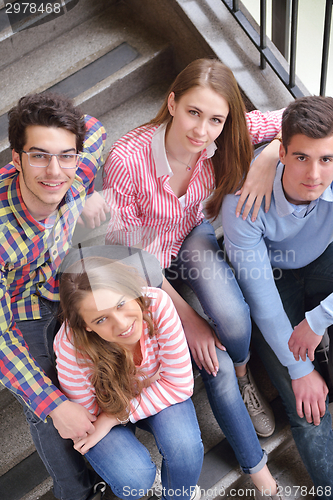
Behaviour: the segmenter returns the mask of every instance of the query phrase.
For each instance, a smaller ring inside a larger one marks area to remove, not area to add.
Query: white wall
[[[297,37],[296,68],[296,73],[310,93],[318,95],[320,90],[320,81],[323,35],[326,0],[299,0],[298,27]],[[328,73],[326,88],[326,95],[333,96],[333,28],[331,28],[330,47]],[[259,24],[260,18],[260,4],[259,0],[242,0],[243,3]],[[271,30],[271,0],[267,1],[267,35],[270,36]]]

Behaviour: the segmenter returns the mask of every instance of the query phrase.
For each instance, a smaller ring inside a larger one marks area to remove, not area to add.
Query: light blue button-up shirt
[[[285,197],[282,184],[283,165],[279,162],[274,183],[271,206],[267,214],[264,210],[264,204],[261,205],[256,222],[251,222],[251,212],[245,221],[235,216],[235,211],[239,196],[226,195],[219,218],[224,228],[226,251],[235,270],[236,277],[251,311],[251,315],[269,344],[283,365],[287,366],[292,380],[306,375],[314,369],[310,359],[296,361],[287,344],[293,329],[285,312],[274,279],[272,269],[277,280],[281,274],[280,269],[297,269],[307,265],[319,257],[333,240],[333,183],[329,186],[319,198],[300,210],[289,202]],[[326,327],[333,324],[333,294],[330,294],[318,307],[306,313],[306,318],[312,330],[319,335],[323,334]]]

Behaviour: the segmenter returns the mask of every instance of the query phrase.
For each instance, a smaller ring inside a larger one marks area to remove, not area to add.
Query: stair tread
[[[23,95],[33,92],[40,92],[54,85],[121,44],[125,41],[142,55],[152,54],[165,43],[150,37],[128,17],[128,13],[120,4],[109,8],[102,13],[85,22],[60,36],[55,44],[52,40],[36,49],[18,61],[14,62],[2,70],[2,86],[5,98],[1,104],[0,115],[6,113],[17,101]],[[47,66],[42,63],[48,61]]]
[[[105,7],[105,0],[94,0],[94,3],[89,0],[73,0],[62,0],[62,4],[66,3],[66,13],[60,16],[50,20],[51,15],[44,19],[44,24],[34,25],[16,32],[12,30],[5,6],[9,0],[0,0],[0,31],[1,55],[0,68],[7,66],[42,45],[44,45],[51,40],[57,40],[63,33],[68,32],[76,26],[93,17]],[[118,0],[109,0],[108,5],[115,4]]]
[[[192,398],[197,412],[199,424],[202,431],[202,437],[205,447],[204,463],[198,484],[206,491],[212,488],[227,488],[228,483],[238,481],[241,476],[238,464],[232,449],[217,425],[210,408],[203,386]],[[6,500],[16,500],[29,497],[29,490],[35,489],[39,483],[43,483],[48,476],[44,467],[36,452],[34,451],[0,477],[0,492],[6,492]],[[287,420],[282,408],[281,398],[277,398],[271,403],[277,420],[276,432],[269,438],[260,438],[261,445],[271,454],[290,438],[288,431]],[[139,429],[138,437],[149,450],[154,461],[160,466],[161,458],[159,454],[152,435]],[[105,500],[116,498],[110,490]],[[214,439],[207,447],[207,442],[213,433]],[[52,493],[47,493],[44,499],[53,498]],[[33,469],[34,474],[30,475]]]

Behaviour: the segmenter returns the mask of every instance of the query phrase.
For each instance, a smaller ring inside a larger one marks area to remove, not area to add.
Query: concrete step
[[[125,4],[121,3],[113,5],[102,13],[85,22],[59,37],[56,44],[51,41],[28,54],[24,58],[9,65],[2,72],[2,81],[5,97],[0,106],[0,163],[11,160],[7,136],[7,112],[21,96],[31,92],[41,92],[49,89],[69,95],[82,110],[97,117],[126,101],[130,96],[143,90],[157,81],[162,81],[172,73],[172,52],[170,46],[163,41],[151,36],[145,29],[141,29],[132,18]]]
[[[0,437],[2,444],[2,456],[6,456],[6,463],[0,462],[0,471],[6,471],[0,478],[0,497],[9,500],[55,500],[51,490],[52,485],[44,467],[33,447],[22,413],[20,405],[16,400],[0,411],[1,425]],[[229,443],[225,439],[213,416],[205,391],[199,378],[196,382],[193,400],[202,434],[205,451],[204,463],[198,483],[202,489],[202,500],[211,500],[220,496],[231,498],[240,498],[245,496],[244,490],[253,488],[252,482],[241,471]],[[293,488],[297,485],[306,487],[309,492],[312,484],[296,450],[280,399],[276,398],[271,402],[277,423],[276,430],[270,438],[260,439],[261,445],[268,453],[270,469],[281,485],[292,487],[292,498],[314,498],[310,495],[305,495]],[[147,448],[156,464],[160,467],[161,459],[152,435],[138,429],[137,436]],[[12,458],[10,454],[15,441],[15,450],[21,459],[16,465],[12,466]],[[117,498],[108,486],[105,500],[113,500]]]
[[[15,0],[0,0],[0,37],[1,49],[0,70],[12,63],[20,59],[31,52],[52,40],[56,40],[63,34],[68,32],[85,21],[102,12],[105,7],[115,3],[120,0],[93,0],[62,0],[61,4],[61,8],[57,7],[56,12],[60,10],[59,14],[43,12],[31,13],[33,10],[30,6],[18,5],[14,7]],[[48,10],[52,4],[49,2]],[[8,5],[13,4],[12,9]],[[15,14],[19,8],[20,12]]]

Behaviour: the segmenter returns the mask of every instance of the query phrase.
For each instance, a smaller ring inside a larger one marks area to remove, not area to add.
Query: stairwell
[[[0,164],[4,166],[11,158],[7,136],[7,112],[24,94],[51,89],[69,95],[82,110],[100,119],[108,132],[105,155],[113,142],[129,130],[147,121],[155,115],[174,76],[189,62],[198,57],[217,56],[233,69],[249,105],[265,110],[284,106],[292,99],[268,71],[259,75],[254,62],[256,57],[245,36],[230,18],[218,0],[98,0],[61,1],[67,11],[63,15],[38,25],[38,15],[31,17],[31,28],[13,33],[6,12],[5,2],[0,0],[0,61],[1,83],[0,120]],[[0,500],[54,500],[51,481],[36,452],[20,405],[5,388],[0,393]],[[197,412],[205,449],[204,464],[199,484],[204,491],[204,500],[219,497],[241,499],[251,484],[241,472],[232,451],[213,417],[201,380],[197,376],[193,399]],[[261,441],[269,456],[272,471],[282,484],[305,484],[310,490],[311,482],[297,454],[281,403],[264,372],[260,362],[254,354],[251,360],[252,370],[272,405],[276,416],[277,428],[273,436]],[[105,225],[93,231],[78,228],[75,235],[75,244],[85,245],[104,244]],[[137,434],[151,452],[154,460],[159,464],[160,458],[152,436],[141,431]],[[185,292],[187,298],[200,312],[200,307],[189,292]],[[109,488],[106,494],[106,500],[115,498]],[[101,189],[101,176],[97,180],[97,188]],[[292,497],[301,498],[300,492]]]

